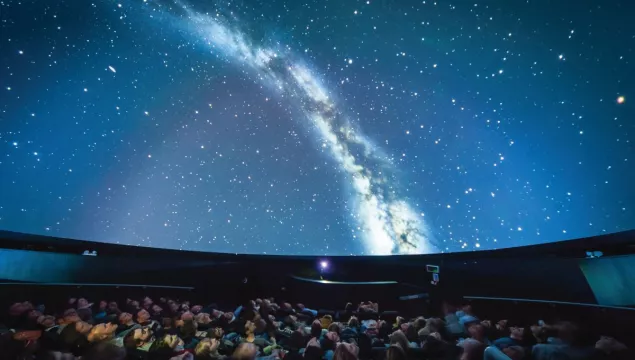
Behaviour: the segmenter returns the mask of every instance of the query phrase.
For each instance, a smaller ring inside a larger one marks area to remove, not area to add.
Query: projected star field
[[[0,0],[0,229],[99,242],[213,252],[295,255],[384,255],[486,250],[558,241],[632,229],[635,223],[635,138],[635,25],[628,14],[635,13],[635,4],[625,1],[571,5],[543,0],[522,2],[494,1],[237,1],[167,0],[19,2]]]

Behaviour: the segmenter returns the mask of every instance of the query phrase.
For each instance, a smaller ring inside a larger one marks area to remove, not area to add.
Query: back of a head
[[[390,335],[390,344],[393,345],[399,345],[404,351],[409,348],[409,342],[406,336],[401,330],[397,330]]]
[[[336,348],[333,355],[333,360],[357,360],[358,358],[359,349],[356,345],[348,343],[339,343]]]
[[[235,360],[255,360],[257,353],[257,348],[255,344],[249,343],[241,343],[236,349],[233,354],[232,358]]]
[[[463,351],[460,360],[482,360],[484,355],[485,345],[479,341],[471,339],[467,339],[462,343]]]
[[[403,348],[396,344],[392,344],[394,345],[390,345],[386,351],[386,360],[406,360],[407,358],[406,354]]]

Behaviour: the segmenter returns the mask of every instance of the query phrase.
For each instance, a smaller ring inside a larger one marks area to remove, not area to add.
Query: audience
[[[35,307],[29,302],[19,302],[11,306],[4,326],[0,326],[0,358],[5,359],[158,360],[257,360],[405,360],[428,359],[459,360],[576,360],[635,359],[624,344],[611,337],[590,338],[577,324],[564,321],[548,324],[525,324],[504,320],[480,320],[470,305],[458,307],[443,304],[443,318],[416,317],[410,320],[402,316],[380,317],[378,303],[361,302],[356,309],[349,302],[341,313],[321,313],[299,304],[294,309],[289,302],[276,303],[274,299],[256,299],[236,308],[234,312],[223,312],[215,305],[192,305],[187,301],[163,298],[156,302],[148,296],[139,301],[128,298],[121,308],[117,302],[102,300],[94,304],[85,298],[72,299],[57,313],[48,312],[44,306]]]

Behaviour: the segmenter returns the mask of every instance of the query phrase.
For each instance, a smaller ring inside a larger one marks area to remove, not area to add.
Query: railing
[[[538,303],[560,305],[578,306],[589,307],[602,308],[622,310],[635,311],[635,308],[630,307],[602,305],[589,303],[566,302],[564,301],[540,300],[530,299],[514,298],[492,297],[468,296],[462,297],[467,300],[478,300],[501,301],[517,302],[534,303]]]
[[[297,280],[301,281],[308,282],[323,284],[347,285],[382,285],[399,284],[395,281],[376,281],[364,282],[356,281],[352,282],[336,281],[306,278],[292,275],[290,277]]]
[[[103,287],[126,288],[156,288],[167,289],[190,290],[194,290],[194,287],[173,286],[165,285],[154,285],[132,284],[106,284],[84,283],[38,283],[12,282],[1,282],[0,286],[61,286],[84,287]]]

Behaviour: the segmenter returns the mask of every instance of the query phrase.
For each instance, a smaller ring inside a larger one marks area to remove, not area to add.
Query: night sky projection
[[[0,229],[112,243],[214,252],[313,255],[407,254],[483,250],[550,242],[632,229],[635,223],[635,26],[633,1],[586,2],[490,0],[486,1],[326,0],[207,1],[199,0],[70,1],[0,0]]]

